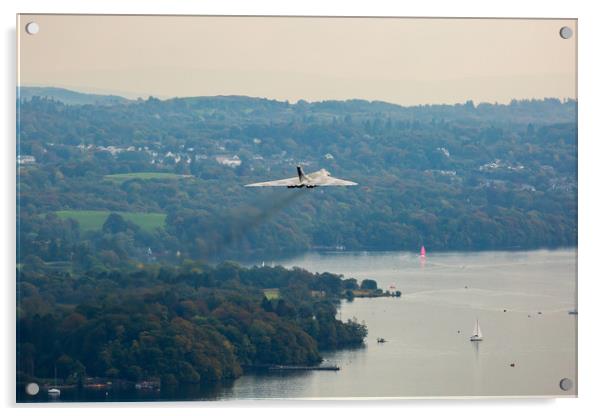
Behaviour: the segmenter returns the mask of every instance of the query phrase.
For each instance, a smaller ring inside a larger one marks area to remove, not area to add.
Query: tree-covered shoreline
[[[243,369],[273,365],[316,365],[322,361],[320,351],[361,346],[367,333],[366,326],[352,320],[343,323],[336,318],[337,305],[348,288],[359,288],[357,281],[328,273],[313,274],[301,269],[288,270],[281,267],[263,267],[243,268],[232,262],[213,267],[205,264],[189,262],[180,268],[151,267],[129,272],[116,270],[75,276],[69,273],[34,270],[26,266],[18,272],[17,353],[18,382],[52,378],[54,369],[62,382],[74,384],[89,376],[133,382],[159,378],[164,385],[197,383],[211,384],[241,376]],[[265,296],[266,287],[277,291],[278,296]]]

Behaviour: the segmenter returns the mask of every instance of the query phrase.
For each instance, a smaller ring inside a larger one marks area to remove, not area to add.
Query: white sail
[[[473,333],[473,337],[478,338],[482,338],[482,333],[478,320],[477,320],[475,324],[474,330]]]

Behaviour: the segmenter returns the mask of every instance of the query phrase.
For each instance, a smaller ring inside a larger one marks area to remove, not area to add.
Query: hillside
[[[82,265],[99,267],[133,260],[174,262],[183,257],[207,259],[248,257],[260,253],[278,253],[339,246],[355,250],[416,250],[422,243],[435,250],[503,249],[569,246],[576,244],[577,143],[576,102],[553,99],[514,101],[508,105],[486,104],[437,105],[410,107],[360,100],[294,103],[239,96],[181,98],[166,100],[151,99],[125,103],[76,105],[62,103],[60,98],[22,98],[19,104],[20,156],[34,156],[20,166],[20,257],[35,256],[47,262],[72,259]],[[325,167],[335,176],[359,182],[360,186],[348,189],[270,190],[243,188],[246,183],[294,176],[297,162],[309,172]],[[167,214],[164,226],[148,231],[126,220],[116,230],[105,227],[85,232],[76,221],[57,217],[54,212],[76,210]],[[120,173],[120,181],[108,179]]]
[[[128,103],[130,100],[120,96],[114,95],[109,95],[82,93],[62,88],[50,87],[18,87],[17,91],[17,95],[22,100],[28,100],[34,97],[42,97],[55,100],[70,105],[83,105],[87,104],[96,105],[111,105]]]

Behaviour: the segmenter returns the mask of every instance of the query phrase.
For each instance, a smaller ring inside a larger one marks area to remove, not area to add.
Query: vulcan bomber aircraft
[[[258,183],[248,184],[244,186],[249,187],[277,187],[298,188],[314,188],[320,186],[352,186],[357,185],[357,183],[332,177],[326,169],[322,169],[305,175],[301,166],[297,166],[297,177]]]

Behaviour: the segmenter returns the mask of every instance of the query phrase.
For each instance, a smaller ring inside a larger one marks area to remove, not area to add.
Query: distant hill
[[[18,96],[22,99],[29,100],[34,96],[54,99],[68,105],[83,105],[88,104],[109,106],[107,105],[125,104],[132,101],[123,97],[115,95],[107,95],[83,93],[61,88],[51,87],[20,87],[18,90]]]
[[[204,119],[208,112],[213,116],[223,117],[224,121],[249,123],[276,122],[289,122],[296,117],[310,117],[312,121],[328,121],[339,118],[352,118],[357,121],[376,118],[417,122],[431,122],[435,120],[478,122],[486,122],[496,124],[541,124],[574,122],[578,103],[573,99],[561,100],[556,98],[513,100],[508,104],[486,103],[475,104],[470,100],[464,103],[405,106],[379,101],[369,101],[361,99],[331,100],[312,102],[301,100],[294,104],[287,101],[255,97],[234,95],[222,96],[201,96],[179,97],[162,100],[152,97],[146,100],[132,100],[116,95],[91,94],[55,87],[20,87],[20,98],[27,101],[36,96],[59,101],[67,105],[87,105],[110,106],[138,103],[140,108],[155,108],[160,113],[164,111],[175,113],[194,113]]]
[[[186,259],[236,258],[344,245],[347,250],[417,250],[423,243],[431,250],[480,250],[575,246],[577,242],[577,101],[550,98],[541,100],[514,100],[508,104],[480,103],[404,107],[376,101],[357,100],[290,103],[271,99],[236,96],[136,100],[114,105],[69,105],[57,100],[40,98],[21,101],[18,110],[19,154],[31,156],[35,162],[19,165],[20,254],[37,256],[44,261],[65,261],[77,253],[82,264],[93,265],[95,255],[108,265],[129,258],[142,262],[149,261],[148,248],[162,261]],[[293,194],[284,189],[250,191],[244,184],[293,176],[298,162],[309,172],[322,168],[361,185],[348,189],[321,189]],[[115,235],[90,230],[72,214],[67,220],[55,214],[62,211],[84,213],[91,211],[140,214],[165,213],[165,225],[149,232],[124,218],[124,231]],[[167,178],[188,177],[184,180],[149,180],[149,176]],[[223,162],[235,158],[236,165]]]

